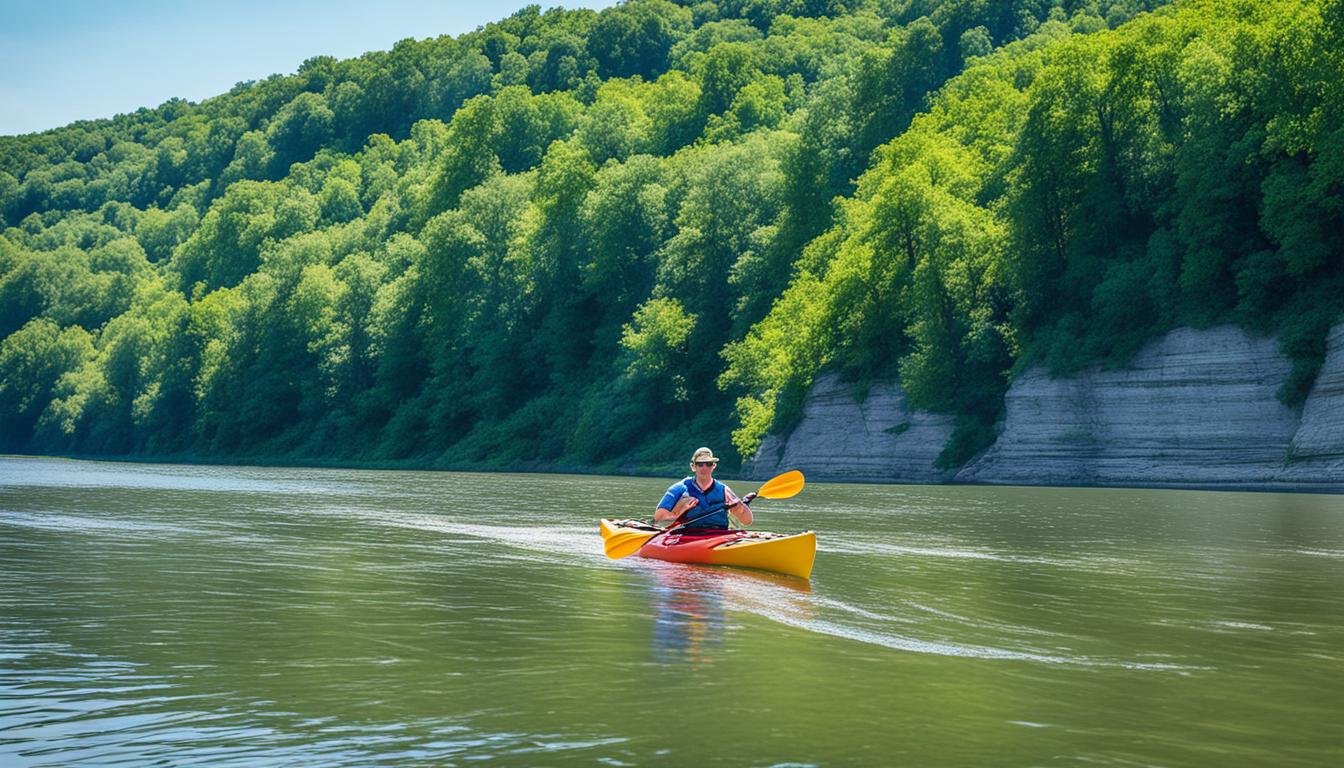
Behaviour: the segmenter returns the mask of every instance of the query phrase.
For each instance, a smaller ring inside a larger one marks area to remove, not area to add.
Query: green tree
[[[28,447],[38,420],[51,401],[58,381],[71,372],[77,370],[95,356],[92,337],[78,325],[62,329],[46,318],[35,318],[0,342],[0,426],[0,445],[6,451],[21,451]]]
[[[695,315],[686,312],[684,307],[675,299],[655,298],[641,305],[635,312],[630,323],[623,327],[620,345],[629,358],[623,374],[644,386],[653,387],[658,394],[657,400],[660,404],[675,406],[677,412],[684,416],[690,395],[685,376],[688,360],[688,343],[697,320]]]
[[[318,202],[311,194],[276,183],[262,182],[242,182],[232,185],[226,194],[214,202],[198,228],[176,251],[171,263],[183,289],[189,292],[198,281],[208,289],[235,285],[257,269],[261,262],[263,248],[286,237],[312,229],[320,216]]]
[[[638,75],[647,79],[654,79],[666,69],[671,48],[690,31],[692,24],[691,11],[665,0],[637,0],[609,8],[601,12],[587,39],[588,50],[598,66],[598,73],[604,77],[626,77]]]

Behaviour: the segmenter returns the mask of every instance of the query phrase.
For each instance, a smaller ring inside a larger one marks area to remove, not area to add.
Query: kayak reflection
[[[670,566],[653,569],[657,613],[653,632],[655,660],[661,663],[683,661],[698,665],[712,663],[717,648],[722,645],[727,623],[722,586],[685,566]]]
[[[768,593],[778,590],[776,597],[792,594],[805,595],[812,591],[808,581],[769,573],[717,567],[674,564],[660,564],[650,569],[657,612],[653,634],[655,660],[661,663],[686,662],[697,665],[713,663],[724,640],[728,625],[728,609],[749,610],[763,599],[777,605],[779,601],[770,599]],[[801,612],[811,613],[810,605]]]

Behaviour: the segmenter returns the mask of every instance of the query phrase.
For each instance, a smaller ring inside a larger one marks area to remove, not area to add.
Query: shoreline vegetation
[[[721,0],[714,2],[629,1],[602,11],[528,8],[467,34],[414,40],[344,61],[325,57],[199,103],[181,101],[26,136],[0,137],[0,451],[104,457],[183,457],[339,466],[572,468],[588,471],[676,467],[695,445],[713,445],[731,468],[751,459],[767,435],[787,433],[817,377],[836,372],[861,391],[875,382],[898,381],[913,407],[953,421],[935,463],[950,472],[991,445],[1014,377],[1036,366],[1064,376],[1090,366],[1122,368],[1145,343],[1172,330],[1230,324],[1276,338],[1290,369],[1276,395],[1289,409],[1301,407],[1325,359],[1327,332],[1344,313],[1344,0]]]

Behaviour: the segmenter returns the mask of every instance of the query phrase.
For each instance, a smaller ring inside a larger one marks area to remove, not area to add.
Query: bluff
[[[1344,485],[1344,323],[1333,328],[1329,336],[1325,363],[1303,408],[1300,425],[1290,445],[1287,465],[1278,476],[1277,480],[1307,485],[1322,484],[1338,488]]]
[[[1052,378],[1043,368],[1030,368],[1016,378],[1005,397],[1005,416],[998,439],[985,453],[953,474],[936,470],[932,464],[951,427],[948,419],[909,410],[898,385],[874,386],[862,404],[832,375],[820,377],[807,397],[801,421],[788,435],[768,438],[748,470],[761,477],[784,467],[797,467],[817,479],[892,482],[940,482],[1051,485],[1131,485],[1344,490],[1344,324],[1331,329],[1325,363],[1301,412],[1285,406],[1275,395],[1292,368],[1273,337],[1257,337],[1231,325],[1206,330],[1178,329],[1150,342],[1122,369],[1091,368],[1068,377]]]
[[[934,468],[934,461],[951,432],[952,418],[910,409],[903,389],[897,384],[875,383],[863,399],[856,398],[853,386],[842,381],[836,373],[819,375],[804,401],[801,420],[787,436],[769,435],[744,471],[761,480],[785,469],[798,468],[817,480],[934,483],[950,481],[952,472]]]

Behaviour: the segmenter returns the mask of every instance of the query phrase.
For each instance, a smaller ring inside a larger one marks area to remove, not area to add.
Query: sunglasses
[[[717,462],[695,462],[696,467],[711,467],[715,466]]]

